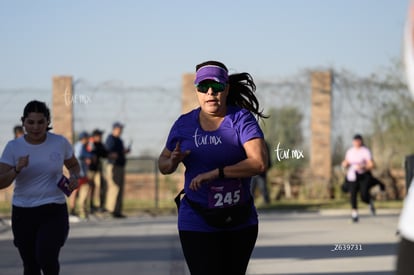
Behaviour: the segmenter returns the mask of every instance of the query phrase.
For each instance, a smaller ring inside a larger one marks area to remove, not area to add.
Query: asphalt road
[[[280,274],[297,275],[301,274],[318,275],[326,274],[343,275],[392,275],[395,265],[397,245],[399,239],[396,235],[396,228],[399,210],[392,211],[378,210],[377,216],[370,216],[368,212],[362,213],[359,224],[351,223],[347,211],[299,212],[276,212],[260,213],[259,237],[246,274]],[[145,216],[122,219],[96,219],[80,223],[71,223],[71,229],[69,238],[61,252],[61,275],[86,275],[90,274],[109,275],[125,275],[129,274],[156,275],[166,274],[175,275],[188,275],[189,273],[183,258],[177,233],[175,216],[167,216],[155,217]],[[21,262],[17,250],[12,243],[12,235],[6,220],[6,224],[0,225],[0,275],[22,275]]]

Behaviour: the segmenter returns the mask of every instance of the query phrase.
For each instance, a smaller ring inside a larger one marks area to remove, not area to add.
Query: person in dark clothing
[[[18,138],[24,135],[24,130],[23,126],[19,125],[17,125],[13,128],[14,138]]]
[[[112,213],[113,217],[118,218],[123,218],[125,217],[122,212],[123,201],[124,185],[126,158],[126,154],[130,152],[130,148],[125,148],[123,141],[120,137],[123,131],[124,125],[116,121],[113,125],[113,129],[111,134],[107,137],[106,142],[106,147],[109,153],[108,162],[106,169],[106,176],[108,191],[107,189],[106,204],[106,209]]]
[[[253,176],[251,180],[251,192],[253,197],[254,197],[256,188],[258,187],[259,188],[264,200],[265,204],[270,204],[270,199],[268,190],[267,185],[267,174],[268,170],[266,170],[266,171],[258,175]],[[270,154],[269,144],[265,141],[268,155],[269,156],[271,155]],[[272,158],[268,157],[268,169],[270,168],[272,164],[271,159]]]
[[[102,191],[105,190],[103,183],[103,178],[102,159],[108,157],[108,151],[105,146],[102,142],[102,136],[103,132],[96,128],[92,133],[91,139],[89,143],[88,148],[92,155],[92,160],[89,166],[89,170],[88,177],[92,183],[91,202],[91,212],[102,211],[104,210],[105,192]]]

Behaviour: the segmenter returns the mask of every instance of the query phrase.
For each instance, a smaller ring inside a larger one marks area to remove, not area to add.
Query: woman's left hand
[[[69,179],[69,187],[71,191],[75,190],[79,185],[78,178],[79,177],[71,176]]]
[[[202,185],[203,184],[218,177],[218,169],[217,169],[204,173],[200,174],[193,178],[190,184],[189,188],[194,191],[198,190]]]

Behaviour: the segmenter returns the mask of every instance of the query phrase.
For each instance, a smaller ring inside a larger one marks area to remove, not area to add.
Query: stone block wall
[[[73,80],[72,76],[55,76],[52,80],[52,122],[53,132],[65,136],[71,143],[74,141],[73,124],[74,119],[73,110]]]
[[[332,108],[331,104],[332,100],[332,74],[329,70],[322,72],[311,72],[311,88],[312,92],[311,101],[311,141],[310,164],[310,171],[313,185],[312,190],[315,196],[320,197],[326,197],[325,191],[325,187],[328,187],[332,177],[332,165],[331,142],[331,126]],[[320,192],[323,194],[316,194]]]

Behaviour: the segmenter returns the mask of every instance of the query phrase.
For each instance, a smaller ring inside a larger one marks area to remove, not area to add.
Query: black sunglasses
[[[197,87],[197,91],[201,93],[207,93],[210,88],[212,89],[213,93],[218,93],[224,91],[226,84],[216,82],[213,82],[209,83],[201,83],[196,86]]]

